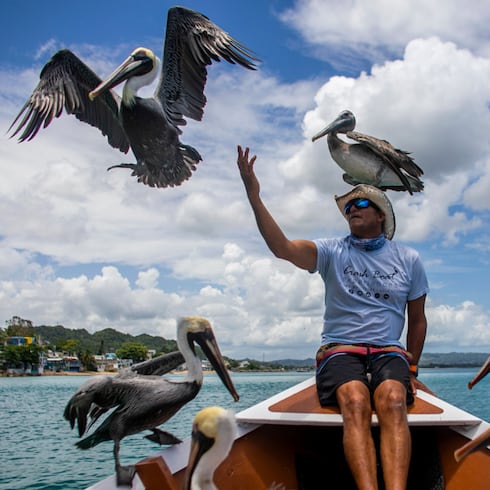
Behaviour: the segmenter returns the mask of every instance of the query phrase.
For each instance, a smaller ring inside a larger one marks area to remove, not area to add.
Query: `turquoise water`
[[[72,430],[62,414],[66,403],[73,393],[88,377],[82,376],[46,376],[46,377],[0,378],[0,490],[81,490],[113,473],[112,442],[106,442],[84,452],[73,445],[78,441],[76,429]],[[181,438],[189,436],[193,415],[200,409],[209,405],[220,405],[234,408],[237,412],[310,377],[313,373],[233,373],[232,377],[241,399],[235,404],[215,374],[206,375],[203,387],[197,397],[162,427]],[[421,369],[420,380],[442,398],[490,422],[489,385],[485,379],[470,392],[467,388],[467,383],[477,370],[473,369]],[[121,445],[121,460],[123,464],[133,463],[155,452],[159,448],[139,434],[124,439]]]

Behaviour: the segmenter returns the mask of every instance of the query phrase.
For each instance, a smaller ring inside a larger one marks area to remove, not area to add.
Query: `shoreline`
[[[58,372],[47,371],[41,374],[37,373],[29,373],[25,374],[0,372],[0,378],[18,377],[22,377],[65,376],[89,376],[104,375],[109,376],[118,374],[119,371],[106,371],[98,372],[100,371],[70,372],[68,371]],[[291,372],[291,373],[298,372],[310,372],[314,373],[314,369],[306,371],[302,370],[234,370],[229,372],[234,373],[278,373]],[[188,371],[186,370],[180,370],[176,371],[174,370],[164,374],[169,375],[187,375]],[[214,370],[203,370],[204,375],[216,373]]]
[[[59,372],[53,372],[49,371],[41,374],[39,373],[29,373],[25,374],[9,373],[0,373],[0,378],[5,377],[25,377],[62,376],[89,376],[104,375],[109,376],[118,374],[118,371],[106,371],[98,372],[100,371],[71,372],[67,371]],[[165,374],[186,374],[187,371],[172,371]]]

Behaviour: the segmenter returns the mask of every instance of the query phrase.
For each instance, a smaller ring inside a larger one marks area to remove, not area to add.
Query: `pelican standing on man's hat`
[[[344,181],[352,185],[363,184],[369,184],[384,190],[407,191],[411,194],[422,191],[424,186],[420,178],[423,174],[423,170],[414,162],[407,152],[394,148],[389,142],[354,131],[356,121],[353,112],[346,110],[339,114],[335,120],[312,138],[312,142],[328,134],[327,141],[330,153],[335,162],[346,172],[343,176]],[[349,144],[339,138],[336,133],[342,133],[358,143]]]

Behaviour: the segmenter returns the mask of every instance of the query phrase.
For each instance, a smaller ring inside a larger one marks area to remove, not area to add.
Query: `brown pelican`
[[[214,471],[228,455],[237,433],[237,427],[234,412],[217,406],[203,408],[195,416],[192,429],[191,445],[184,487],[185,490],[218,490],[213,481]]]
[[[178,438],[156,427],[170,418],[199,393],[203,380],[201,362],[194,350],[194,342],[200,346],[236,402],[239,397],[227,371],[210,323],[206,319],[199,317],[186,317],[179,320],[177,328],[177,343],[183,358],[179,357],[176,353],[158,358],[153,363],[149,361],[136,366],[134,370],[125,370],[114,376],[97,376],[86,381],[74,394],[68,402],[63,414],[73,429],[77,421],[80,438],[84,434],[87,427],[87,418],[91,419],[89,427],[104,413],[110,409],[115,408],[92,434],[79,441],[76,445],[82,449],[88,449],[104,441],[113,440],[117,485],[130,484],[134,473],[134,466],[121,466],[119,458],[120,441],[125,437],[146,430],[151,430],[152,434],[146,436],[149,440],[162,444],[173,444],[181,442]],[[167,369],[171,369],[184,358],[188,371],[184,380],[168,380],[152,373],[162,374]]]
[[[354,131],[356,123],[355,117],[350,111],[346,110],[339,114],[336,119],[313,137],[312,142],[328,134],[327,140],[330,153],[334,161],[346,172],[343,176],[344,181],[352,185],[361,183],[373,185],[383,190],[407,191],[411,194],[423,190],[424,185],[420,178],[424,171],[414,162],[407,152],[394,148],[389,142]],[[337,133],[344,133],[349,138],[358,143],[349,144],[337,137]]]
[[[80,120],[98,128],[107,138],[111,146],[126,154],[131,147],[137,163],[122,163],[108,168],[120,167],[129,168],[139,181],[152,187],[163,187],[179,185],[190,177],[201,159],[197,150],[178,141],[182,132],[179,127],[186,124],[185,117],[201,121],[206,100],[204,92],[207,76],[206,66],[222,59],[249,69],[255,69],[254,61],[258,61],[247,47],[237,41],[202,14],[182,7],[173,7],[168,10],[166,33],[159,83],[152,98],[141,98],[137,96],[138,89],[153,82],[158,75],[160,62],[157,56],[149,49],[137,48],[104,82],[74,54],[66,49],[57,52],[42,69],[39,83],[8,130],[18,123],[11,137],[21,132],[19,141],[32,140],[42,126],[47,127],[53,118],[61,116],[64,106],[68,114],[73,114]],[[122,99],[110,89],[125,81]]]
[[[184,490],[218,490],[213,480],[215,471],[228,455],[237,435],[237,423],[233,410],[226,410],[222,407],[212,406],[203,409],[195,415],[192,430],[190,452],[185,477]],[[267,490],[285,490],[285,486],[280,483],[273,482]],[[246,489],[251,486],[245,484]]]
[[[482,379],[490,372],[490,355],[474,377],[468,384],[468,388],[471,389]]]

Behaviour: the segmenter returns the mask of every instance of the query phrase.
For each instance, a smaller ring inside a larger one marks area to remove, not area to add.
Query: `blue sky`
[[[110,327],[133,334],[146,333],[175,338],[175,318],[191,314],[205,315],[213,322],[224,354],[237,358],[250,357],[269,359],[312,357],[318,345],[321,327],[323,287],[320,279],[272,257],[258,235],[236,167],[236,144],[247,145],[259,156],[256,166],[265,202],[290,239],[345,235],[347,228],[332,199],[347,190],[341,171],[329,156],[326,141],[311,142],[311,136],[346,108],[356,113],[357,130],[380,137],[409,152],[424,170],[425,192],[414,196],[389,192],[398,219],[395,238],[419,250],[432,286],[427,306],[429,324],[426,351],[490,351],[489,251],[490,123],[490,37],[487,32],[490,10],[487,2],[475,2],[472,11],[460,0],[448,0],[443,11],[438,0],[333,2],[329,0],[273,1],[188,1],[183,5],[200,11],[257,53],[262,62],[255,73],[221,62],[210,67],[206,89],[208,101],[202,122],[189,121],[180,140],[197,148],[204,159],[190,180],[176,189],[155,190],[137,183],[124,168],[106,172],[107,166],[133,159],[110,148],[98,132],[65,114],[30,142],[20,144],[6,135],[8,127],[36,84],[42,67],[57,50],[68,46],[102,77],[110,73],[136,46],[147,46],[161,56],[167,9],[174,4],[164,1],[147,1],[137,7],[128,1],[108,2],[85,1],[82,8],[65,1],[6,1],[0,23],[0,133],[3,139],[0,148],[0,317],[4,322],[16,314],[37,324],[56,324],[93,331]]]

